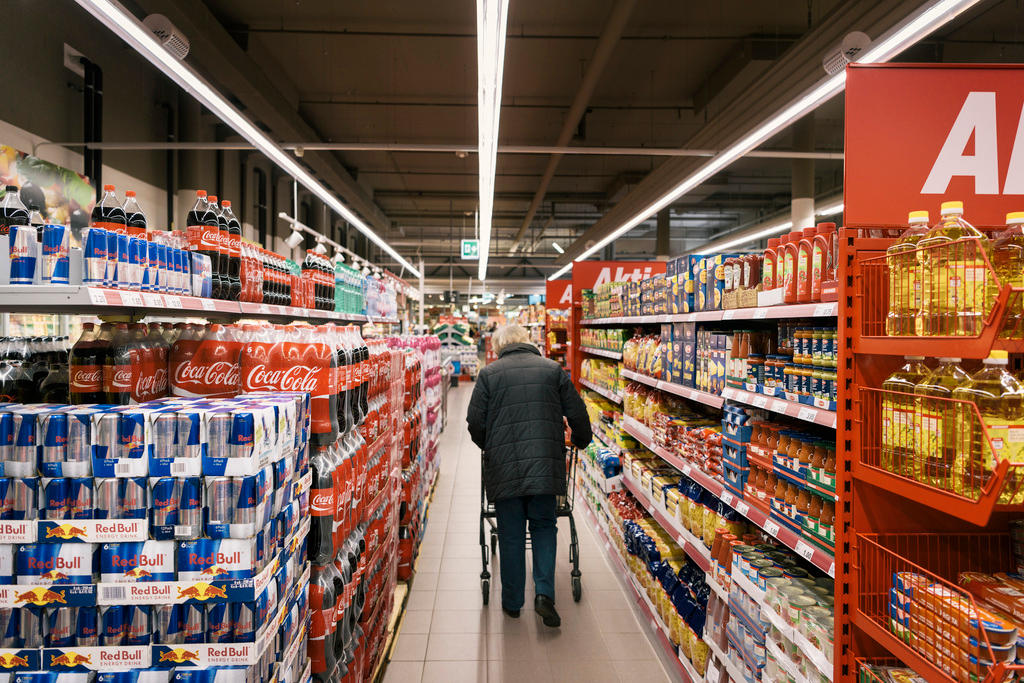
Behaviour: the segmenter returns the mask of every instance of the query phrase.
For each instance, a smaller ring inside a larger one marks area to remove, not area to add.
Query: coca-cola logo
[[[239,386],[240,372],[238,364],[227,361],[219,361],[208,364],[195,364],[190,361],[177,364],[174,370],[173,385],[178,386],[193,385],[205,389],[214,387],[235,388]]]
[[[327,515],[333,515],[335,506],[334,501],[333,491],[324,492],[320,491],[313,491],[309,501],[314,514]]]
[[[245,391],[270,390],[313,393],[319,385],[317,374],[320,369],[298,365],[281,369],[269,369],[262,364],[253,367],[244,380],[244,387]]]
[[[130,366],[126,368],[118,366],[113,373],[111,383],[113,388],[116,390],[127,391],[131,389],[132,383],[132,370]]]
[[[71,374],[70,382],[72,389],[79,391],[99,391],[102,384],[102,368],[98,366],[88,366],[90,367],[77,369]]]
[[[153,373],[149,374],[144,374],[140,373],[134,393],[144,400],[148,400],[148,398],[162,395],[166,392],[167,376],[167,368],[157,367]]]

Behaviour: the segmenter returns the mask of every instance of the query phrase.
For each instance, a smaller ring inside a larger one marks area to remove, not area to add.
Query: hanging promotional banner
[[[662,261],[583,261],[574,263],[572,269],[572,288],[571,297],[574,302],[581,302],[581,292],[585,289],[593,289],[598,286],[610,282],[637,281],[649,278],[654,275],[666,273],[666,263]]]
[[[845,219],[846,225],[905,224],[909,210],[928,210],[935,221],[941,201],[963,200],[966,219],[977,225],[1003,225],[1008,206],[1024,203],[1024,67],[1017,65],[908,65],[902,64],[852,65],[847,69],[845,130]]]
[[[567,279],[563,280],[550,280],[546,281],[546,295],[545,306],[549,309],[567,309],[571,307],[572,301],[572,280]]]

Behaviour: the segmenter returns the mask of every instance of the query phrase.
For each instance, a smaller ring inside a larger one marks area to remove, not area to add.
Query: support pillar
[[[667,261],[670,256],[670,209],[666,207],[657,214],[655,258],[659,261]]]
[[[815,176],[814,159],[795,159],[791,161],[792,166],[791,197],[791,215],[794,230],[815,226],[814,188]],[[794,151],[814,151],[814,116],[812,112],[795,123],[793,129]]]

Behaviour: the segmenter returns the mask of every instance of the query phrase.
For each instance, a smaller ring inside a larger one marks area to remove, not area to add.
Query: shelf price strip
[[[775,398],[730,387],[725,387],[722,392],[723,398],[740,402],[794,418],[834,429],[837,424],[837,414],[834,412],[781,399]]]
[[[581,379],[580,383],[584,386],[594,391],[615,403],[621,403],[623,398],[619,395],[585,379]]]
[[[717,408],[721,408],[725,399],[721,396],[674,383],[656,379],[630,370],[623,369],[619,372],[621,377],[642,383],[666,392]]]
[[[591,347],[581,346],[580,349],[584,353],[592,355],[606,357],[611,359],[618,360],[622,358],[622,353],[620,352],[594,348]]]
[[[631,316],[626,316],[586,319],[581,320],[581,326],[616,324],[651,324],[685,322],[714,322],[726,320],[741,320],[782,318],[837,317],[838,302],[825,302],[826,303],[770,306],[694,312],[689,313]]]
[[[834,578],[834,556],[803,541],[797,533],[782,527],[765,513],[736,498],[732,493],[725,490],[724,485],[713,479],[697,467],[685,461],[681,457],[653,444],[652,437],[649,429],[629,416],[623,419],[623,429],[652,452],[681,471],[767,533],[829,575]]]

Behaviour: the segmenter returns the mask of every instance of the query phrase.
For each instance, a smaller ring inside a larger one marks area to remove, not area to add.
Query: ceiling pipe
[[[624,31],[629,18],[636,4],[636,0],[618,0],[611,11],[580,85],[564,121],[556,143],[556,147],[563,147],[567,145],[585,113],[597,84],[610,58]],[[562,155],[556,153],[551,155],[524,219],[509,249],[508,254],[514,254],[541,204],[556,171]]]
[[[499,145],[498,154],[547,155],[625,156],[701,157],[713,157],[719,150],[707,149],[633,147],[599,147],[516,145]],[[51,146],[105,150],[135,151],[198,150],[240,151],[255,150],[254,146],[246,142],[108,142],[86,143],[79,141],[57,142],[44,141],[33,144],[33,156],[41,148]],[[289,142],[278,145],[283,149],[295,152],[300,155],[306,151],[397,152],[410,153],[477,153],[475,145],[379,143],[351,143]],[[754,158],[837,160],[844,160],[844,153],[828,151],[752,150],[744,156]]]

